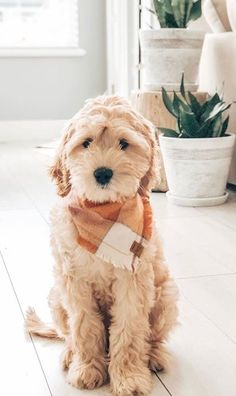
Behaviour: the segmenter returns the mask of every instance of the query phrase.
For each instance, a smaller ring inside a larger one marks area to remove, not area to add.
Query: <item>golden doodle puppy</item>
[[[150,190],[156,176],[155,158],[156,154],[156,147],[152,124],[135,111],[126,100],[116,96],[103,96],[87,102],[85,106],[70,122],[63,136],[50,173],[55,180],[60,198],[51,215],[51,241],[55,262],[55,284],[49,296],[49,302],[56,328],[44,326],[33,310],[29,310],[26,325],[31,333],[48,337],[57,337],[65,340],[65,349],[62,359],[63,368],[67,371],[67,382],[76,387],[90,389],[100,386],[110,380],[112,394],[117,396],[148,395],[152,388],[152,378],[151,371],[158,371],[166,367],[168,356],[164,345],[170,331],[176,322],[177,314],[176,302],[177,298],[176,286],[170,276],[163,257],[161,245],[153,220],[149,199]]]

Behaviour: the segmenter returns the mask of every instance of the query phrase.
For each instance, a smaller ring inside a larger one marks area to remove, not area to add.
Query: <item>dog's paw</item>
[[[152,360],[152,361],[149,362],[149,367],[152,372],[156,374],[165,370],[165,366],[161,364],[158,362]]]
[[[170,356],[169,354],[165,348],[165,346],[161,344],[158,344],[158,347],[153,348],[150,355],[149,363],[149,367],[151,371],[157,374],[159,372],[165,370],[169,367],[170,360]]]
[[[153,382],[151,374],[148,368],[144,368],[137,373],[130,372],[129,375],[120,376],[115,374],[112,375],[111,380],[111,391],[113,396],[148,396],[152,390]]]
[[[64,371],[68,370],[71,363],[73,359],[73,354],[72,350],[68,347],[66,347],[63,351],[60,358],[61,366]]]
[[[107,371],[104,365],[98,365],[98,367],[92,364],[83,364],[73,361],[70,366],[68,372],[67,378],[67,382],[71,385],[77,388],[84,389],[93,389],[102,386],[107,380]]]

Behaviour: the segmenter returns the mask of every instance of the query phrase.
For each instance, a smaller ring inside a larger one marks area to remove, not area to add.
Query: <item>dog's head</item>
[[[155,159],[157,153],[153,125],[132,109],[128,101],[116,96],[106,96],[89,101],[80,112],[77,119],[72,120],[61,141],[50,173],[57,183],[58,195],[65,196],[72,190],[80,198],[96,202],[118,201],[133,196],[138,190],[141,195],[147,195],[154,183],[156,170]]]

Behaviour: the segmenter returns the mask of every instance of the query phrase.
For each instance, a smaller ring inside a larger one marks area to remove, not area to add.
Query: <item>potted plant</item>
[[[198,69],[205,32],[198,30],[189,30],[187,27],[190,21],[198,19],[201,15],[201,0],[153,0],[154,9],[160,25],[160,29],[144,30],[140,30],[140,42],[142,58],[143,74],[143,89],[151,91],[161,90],[162,85],[167,90],[177,89],[183,71],[185,75],[185,81],[187,89],[193,91],[197,90]]]
[[[167,193],[168,200],[176,204],[187,206],[209,206],[221,204],[225,202],[228,196],[226,189],[227,180],[230,166],[235,139],[235,135],[226,133],[230,116],[223,117],[223,113],[230,108],[231,104],[226,104],[217,92],[201,103],[190,92],[186,92],[184,84],[184,77],[182,77],[180,92],[178,95],[174,91],[172,99],[168,94],[164,88],[162,88],[162,97],[166,108],[176,119],[176,130],[170,129],[160,128],[161,134],[159,138],[169,189]]]

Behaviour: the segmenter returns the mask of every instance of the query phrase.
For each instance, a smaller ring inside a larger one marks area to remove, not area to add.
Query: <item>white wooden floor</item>
[[[169,372],[161,374],[155,381],[155,386],[152,395],[161,396],[236,396],[236,194],[231,193],[229,201],[226,205],[212,208],[184,208],[172,206],[166,202],[165,194],[153,194],[152,199],[156,218],[163,236],[166,253],[170,268],[177,281],[180,291],[180,325],[170,339],[169,348],[173,355],[173,361]],[[34,306],[43,318],[49,319],[47,304],[47,294],[52,282],[52,261],[48,240],[48,212],[55,198],[54,189],[47,176],[46,167],[49,158],[34,148],[36,142],[0,144],[0,327],[0,394],[6,396],[43,396],[108,395],[107,388],[90,392],[77,390],[67,385],[59,366],[59,355],[62,348],[62,344],[38,339],[25,339],[23,325],[23,314],[29,304]]]

